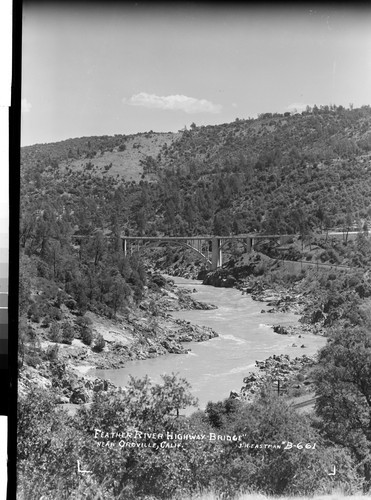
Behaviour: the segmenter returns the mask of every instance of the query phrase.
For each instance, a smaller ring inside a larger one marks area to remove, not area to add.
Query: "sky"
[[[256,116],[266,112],[302,111],[307,106],[332,104],[357,107],[371,104],[371,7],[363,6],[306,5],[258,6],[235,4],[189,3],[157,4],[93,2],[74,3],[38,2],[25,1],[23,8],[22,64],[22,145],[53,142],[69,138],[97,135],[131,134],[153,130],[157,132],[175,132],[194,123],[198,125],[213,125]]]

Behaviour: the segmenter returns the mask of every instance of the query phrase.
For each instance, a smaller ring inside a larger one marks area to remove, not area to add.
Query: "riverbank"
[[[277,324],[272,325],[276,334],[289,335],[311,334],[325,336],[326,332],[325,324],[326,314],[321,310],[313,310],[313,296],[303,285],[302,280],[305,274],[301,272],[297,273],[288,271],[283,267],[280,262],[258,252],[241,255],[239,259],[229,262],[225,268],[214,271],[200,273],[204,284],[220,287],[233,288],[240,290],[242,294],[249,294],[253,300],[265,303],[261,313],[273,313],[282,312],[293,313],[299,316],[299,325],[295,327],[285,328]]]
[[[89,402],[98,390],[114,390],[114,385],[106,386],[102,384],[100,376],[91,375],[93,369],[119,371],[129,363],[155,359],[161,356],[161,372],[177,371],[177,361],[173,369],[171,360],[164,363],[167,354],[188,354],[191,344],[217,338],[218,326],[210,327],[195,319],[174,318],[172,314],[181,311],[212,311],[211,317],[221,315],[226,318],[224,309],[214,312],[215,306],[209,304],[213,299],[214,292],[207,300],[197,300],[194,286],[176,287],[172,278],[163,276],[151,270],[151,277],[156,287],[146,288],[138,307],[111,319],[90,311],[85,314],[85,320],[89,323],[94,338],[101,337],[105,346],[98,351],[93,347],[83,343],[82,338],[74,338],[70,345],[52,342],[45,337],[41,343],[45,358],[37,363],[39,369],[26,371],[27,377],[20,376],[20,383],[34,383],[46,387],[50,385],[60,391],[61,402]],[[277,355],[289,352],[291,357],[296,358],[300,348],[305,348],[308,353],[313,351],[312,339],[313,325],[282,322],[286,315],[299,315],[307,301],[304,294],[297,293],[294,286],[284,287],[275,283],[270,288],[256,275],[267,266],[267,258],[259,254],[248,255],[249,262],[236,263],[234,267],[210,273],[203,283],[215,285],[215,279],[219,280],[219,288],[236,288],[241,302],[241,310],[247,315],[245,321],[250,321],[251,311],[246,306],[247,297],[251,297],[254,302],[264,304],[260,311],[262,319],[258,320],[253,340],[239,340],[231,335],[230,355],[223,349],[219,352],[219,344],[211,344],[200,354],[190,360],[193,367],[210,355],[218,364],[217,372],[229,374],[223,382],[224,391],[214,395],[210,399],[227,397],[231,391],[236,393],[236,389],[250,373],[242,367],[267,359],[267,352]],[[72,324],[77,322],[74,312],[64,309],[65,319]],[[248,391],[253,394],[257,387],[245,387],[239,393],[244,399]],[[273,330],[263,342],[260,331],[261,327]],[[208,371],[201,362],[199,377],[203,378]],[[262,348],[252,352],[248,342],[254,342]],[[58,372],[52,373],[57,359],[61,366]],[[239,377],[228,382],[233,372]],[[274,340],[275,334],[283,340],[278,343]],[[115,386],[123,385],[121,381],[114,379]],[[315,332],[322,334],[317,324]],[[240,346],[245,345],[248,350],[245,355],[245,346],[242,350]],[[64,380],[63,385],[59,381],[60,377]],[[219,307],[225,303],[222,299]],[[41,326],[39,336],[43,334]],[[265,377],[259,377],[260,382]]]
[[[167,354],[185,354],[189,352],[188,343],[193,342],[203,342],[219,336],[212,328],[196,325],[184,320],[173,318],[170,313],[179,310],[213,310],[216,306],[197,301],[193,296],[193,291],[176,287],[172,280],[158,275],[155,279],[156,289],[145,289],[143,298],[137,308],[132,307],[128,312],[109,318],[88,310],[84,317],[84,324],[88,325],[93,338],[101,338],[103,346],[98,350],[93,344],[87,345],[77,332],[70,344],[51,341],[46,334],[42,324],[29,324],[34,334],[41,338],[39,345],[35,348],[33,356],[28,355],[26,361],[19,371],[19,394],[26,393],[33,386],[45,388],[53,388],[56,392],[60,403],[72,403],[76,404],[87,403],[92,400],[94,393],[101,391],[117,390],[114,384],[88,374],[94,369],[120,369],[130,361],[150,359]],[[78,332],[80,322],[75,310],[62,306],[63,320],[72,326]]]
[[[245,376],[243,380],[243,385],[239,393],[235,394],[233,393],[229,396],[248,402],[252,401],[255,395],[259,393],[262,388],[266,387],[277,392],[280,395],[284,394],[287,398],[297,398],[314,391],[311,369],[315,366],[316,360],[316,356],[309,356],[305,355],[293,358],[291,358],[287,355],[274,355],[262,361],[256,361],[256,370]]]

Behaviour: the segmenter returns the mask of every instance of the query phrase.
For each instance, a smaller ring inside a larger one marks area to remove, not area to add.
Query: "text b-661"
[[[295,448],[300,450],[301,449],[307,449],[307,450],[316,448],[316,443],[306,443],[302,442],[296,443],[297,444],[288,441],[284,441],[283,440],[282,445],[285,445],[284,450],[287,450]]]

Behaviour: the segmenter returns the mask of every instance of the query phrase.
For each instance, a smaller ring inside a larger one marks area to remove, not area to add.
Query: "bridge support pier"
[[[219,238],[213,238],[212,241],[212,270],[216,270],[218,268],[222,266],[222,256],[221,243],[221,239]]]
[[[252,245],[253,239],[250,237],[249,237],[245,239],[245,248],[247,253],[250,253],[252,250]]]

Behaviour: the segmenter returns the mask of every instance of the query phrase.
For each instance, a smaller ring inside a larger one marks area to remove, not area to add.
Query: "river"
[[[129,375],[136,377],[143,377],[147,374],[154,382],[161,382],[161,373],[178,373],[189,381],[192,387],[192,393],[198,398],[201,409],[205,407],[208,401],[219,401],[229,396],[231,390],[239,391],[243,384],[243,378],[255,368],[255,360],[262,360],[274,354],[289,354],[291,358],[305,354],[312,355],[327,342],[323,337],[306,334],[301,337],[275,334],[269,324],[294,325],[298,323],[299,316],[292,313],[260,313],[267,307],[265,303],[253,301],[251,297],[231,288],[218,288],[202,285],[201,281],[191,280],[175,277],[175,285],[198,290],[193,296],[197,300],[217,305],[218,309],[208,310],[179,311],[172,313],[174,317],[184,319],[192,323],[212,327],[220,336],[205,342],[191,342],[185,345],[192,350],[187,354],[170,354],[151,359],[127,362],[126,368],[94,371],[96,376],[109,379],[118,386],[124,386],[129,379]],[[303,343],[306,347],[300,348]]]

